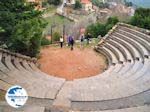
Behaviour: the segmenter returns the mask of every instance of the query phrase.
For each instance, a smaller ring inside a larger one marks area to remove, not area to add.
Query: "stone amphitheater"
[[[17,54],[1,49],[0,50],[0,94],[4,94],[10,86],[18,84],[27,90],[29,98],[25,106],[21,108],[17,109],[12,108],[3,100],[0,101],[0,112],[83,112],[146,112],[150,112],[150,31],[132,26],[127,24],[119,23],[114,26],[106,36],[101,39],[99,43],[95,48],[96,51],[102,54],[107,57],[108,63],[108,68],[101,74],[91,77],[80,79],[76,79],[72,81],[67,81],[64,79],[51,76],[47,75],[39,70],[37,66],[36,59],[32,59],[28,57]]]

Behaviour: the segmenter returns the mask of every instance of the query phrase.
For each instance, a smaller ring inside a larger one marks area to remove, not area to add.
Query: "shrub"
[[[112,27],[118,22],[119,22],[118,18],[116,17],[110,17],[110,19],[109,17],[106,23],[107,24],[102,24],[97,22],[97,23],[92,24],[87,27],[86,32],[91,34],[93,36],[91,37],[97,38],[99,35],[104,36],[105,36]]]
[[[43,37],[41,41],[41,46],[48,45],[52,44],[51,43],[51,41],[44,37]]]
[[[21,53],[32,57],[37,55],[39,52],[39,51],[41,44],[41,40],[42,32],[43,28],[47,25],[44,22],[43,18],[42,20],[42,12],[38,10],[35,10],[35,8],[36,4],[26,2],[26,0],[0,0],[0,26],[4,32],[0,31],[0,44],[7,45],[8,49],[13,51]]]
[[[102,2],[102,0],[92,0],[92,3],[98,7],[101,8],[108,8],[109,6],[109,4],[107,2],[105,3]]]
[[[39,52],[41,44],[42,31],[41,24],[40,24],[38,19],[33,19],[31,20],[23,21],[17,24],[14,29],[12,33],[12,35],[10,41],[8,45],[9,49],[13,51],[18,52],[25,55],[32,56],[30,57],[35,57]]]
[[[49,4],[58,5],[61,3],[61,0],[48,0],[48,2]]]
[[[53,41],[59,41],[61,35],[59,34],[61,33],[55,32],[54,32],[52,37]]]
[[[74,9],[81,9],[82,7],[82,5],[80,1],[78,0],[76,0],[75,4]]]
[[[131,24],[142,28],[149,29],[150,29],[150,9],[143,8],[139,8],[135,11],[135,15],[131,18],[130,23]]]

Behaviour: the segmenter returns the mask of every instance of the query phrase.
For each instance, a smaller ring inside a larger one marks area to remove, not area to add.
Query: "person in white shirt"
[[[60,38],[60,46],[62,49],[63,45],[64,40],[62,36]]]

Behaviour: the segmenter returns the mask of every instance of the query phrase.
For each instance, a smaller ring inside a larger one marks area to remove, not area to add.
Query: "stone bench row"
[[[120,25],[121,24],[118,24],[107,34],[96,48],[98,52],[103,52],[109,58],[107,59],[111,61],[112,65],[109,66],[108,70],[107,70],[103,73],[96,76],[90,78],[78,79],[74,80],[71,99],[72,103],[72,107],[75,109],[81,110],[104,109],[109,109],[111,106],[114,110],[115,107],[121,108],[119,106],[121,103],[124,107],[132,105],[130,102],[135,103],[135,105],[140,103],[141,101],[145,101],[149,102],[150,101],[149,96],[150,96],[149,92],[150,86],[150,71],[149,66],[150,68],[149,49],[149,36],[139,31],[134,30],[123,31],[123,29],[119,29]],[[146,102],[141,103],[141,105],[147,104],[146,103]],[[138,33],[138,37],[136,35],[136,33]],[[141,95],[142,93],[142,97],[140,97]],[[137,96],[136,98],[133,96]],[[116,101],[116,103],[112,102]],[[130,31],[130,33],[127,32]]]
[[[129,37],[137,41],[143,45],[144,47],[145,45],[145,49],[146,47],[149,51],[150,49],[150,47],[149,49],[150,45],[149,41],[148,41],[141,37],[136,34],[133,34],[131,31],[131,33],[125,30],[127,29],[124,27],[118,27],[117,29],[121,34],[121,32],[128,37]]]
[[[32,63],[29,65],[27,61],[22,61],[16,58],[15,59],[9,55],[0,53],[0,57],[2,57],[0,63],[0,71],[1,69],[0,76],[1,76],[0,79],[12,85],[20,85],[26,89],[31,97],[44,98],[55,99],[57,93],[65,81],[64,79],[53,77],[47,75],[40,71],[36,71],[31,68],[31,66],[38,70],[34,64]]]
[[[145,39],[146,41],[150,42],[150,35],[148,35],[144,33],[134,29],[124,26],[122,26],[118,25],[118,28],[124,29],[123,30],[135,35],[136,35],[141,38]],[[137,27],[137,29],[138,29],[138,28]]]
[[[150,61],[149,59],[145,59],[145,64],[144,64],[138,61],[134,64],[132,68],[123,74],[118,73],[115,71],[107,72],[91,78],[82,79],[78,79],[73,82],[75,82],[74,85],[75,93],[77,88],[80,92],[85,89],[87,90],[87,95],[91,89],[91,88],[100,89],[101,92],[105,88],[110,85],[115,87],[116,85],[117,87],[120,86],[122,88],[121,84],[126,85],[126,83],[131,84],[129,85],[134,85],[136,89],[136,87],[140,87],[139,85],[143,84],[143,85],[142,89],[139,89],[140,91],[144,91],[143,89],[147,89],[150,87],[148,86],[150,79],[149,77],[150,73],[149,67],[150,65]],[[109,89],[110,91],[112,90],[110,89]],[[103,86],[98,86],[101,85]],[[117,65],[116,67],[118,67]],[[119,87],[118,89],[120,89]],[[91,85],[88,85],[89,84]],[[113,90],[112,91],[113,93]]]
[[[113,35],[117,36],[122,39],[131,44],[136,48],[137,48],[143,57],[146,56],[150,55],[149,54],[149,51],[140,43],[137,41],[127,36],[126,36],[123,34],[119,32],[115,32]]]
[[[110,110],[102,110],[100,111],[101,110],[97,111],[85,111],[88,112],[149,112],[150,108],[150,106],[149,105],[145,105],[143,106],[133,107],[120,109]],[[71,110],[70,112],[86,112],[84,111],[75,111]]]
[[[134,96],[120,98],[118,99],[107,100],[97,101],[99,100],[91,101],[72,101],[71,106],[72,109],[74,110],[91,111],[106,110],[110,110],[121,109],[138,106],[149,105],[150,97],[149,98],[150,94],[150,90],[146,91],[145,91],[141,93],[133,95]]]
[[[137,42],[136,43],[132,43],[132,41],[130,40],[125,40],[124,37],[120,37],[124,35],[121,35],[118,33],[114,34],[112,35],[114,36],[109,37],[109,41],[108,39],[107,43],[102,44],[100,47],[101,47],[107,52],[114,58],[111,59],[115,59],[111,61],[114,63],[118,63],[118,61],[122,63],[126,61],[127,59],[125,58],[125,54],[127,58],[127,55],[130,59],[127,60],[130,61],[132,60],[132,56],[130,55],[134,55],[135,59],[141,60],[139,59],[144,60],[142,59],[146,56],[147,58],[149,55],[148,49],[147,51],[146,48]],[[117,42],[119,40],[118,44],[120,41],[124,44],[122,46],[118,45]],[[119,49],[119,47],[122,47],[123,50]],[[127,50],[126,48],[125,50],[125,46],[129,49]],[[114,41],[116,41],[115,45],[114,42]],[[128,51],[129,50],[131,51]],[[125,51],[127,52],[124,52]]]
[[[45,108],[44,107],[34,106],[30,106],[17,109],[13,108],[12,108],[9,106],[0,106],[0,112],[45,112]]]

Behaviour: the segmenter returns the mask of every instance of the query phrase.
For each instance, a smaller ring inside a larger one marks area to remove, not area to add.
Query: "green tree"
[[[138,8],[135,12],[134,16],[131,18],[130,23],[131,24],[142,28],[149,29],[150,29],[150,9],[148,8],[149,9],[143,8]]]
[[[61,3],[61,0],[48,0],[48,2],[49,4],[58,5]]]
[[[12,33],[12,29],[14,29],[15,25],[19,22],[23,20],[31,19],[40,15],[42,13],[39,11],[34,10],[35,4],[30,4],[25,2],[25,0],[0,0],[0,27],[5,30],[5,33],[0,34],[1,38],[2,36],[4,40],[0,40],[3,41],[7,41],[11,35]]]
[[[10,47],[13,51],[21,53],[25,55],[32,56],[30,57],[35,57],[39,52],[41,44],[41,40],[43,28],[39,22],[40,21],[36,18],[33,19],[24,21],[22,21],[16,25],[13,31],[9,45],[9,49]]]
[[[91,37],[97,38],[99,35],[104,36],[106,33],[105,25],[100,23],[96,23],[94,24],[93,24],[87,27],[87,33],[89,33],[93,36]]]
[[[51,41],[45,37],[43,37],[41,41],[41,46],[50,45],[51,43]]]
[[[32,56],[36,56],[37,52],[38,53],[41,42],[42,30],[45,26],[46,25],[43,19],[42,18],[42,12],[35,9],[36,4],[32,3],[28,3],[24,0],[3,0],[5,1],[0,0],[0,27],[6,32],[1,32],[0,34],[1,40],[0,40],[2,44],[6,44],[9,49],[26,55]]]
[[[105,36],[112,27],[119,21],[117,17],[112,17],[108,18],[107,22],[105,24],[97,23],[92,24],[87,27],[86,32],[91,34],[93,38],[94,36],[95,38],[99,36],[99,35],[104,36]]]
[[[78,0],[76,0],[75,3],[74,9],[81,9],[82,7],[82,5],[80,1]]]
[[[125,0],[124,1],[125,5],[128,7],[133,6],[133,3],[129,1]]]
[[[118,22],[119,22],[118,18],[116,17],[109,17],[107,21],[106,25],[113,24],[113,25],[117,23]]]
[[[59,40],[61,36],[59,32],[54,32],[53,35],[53,41],[59,41]]]
[[[108,6],[109,6],[107,2],[105,3],[102,2],[102,0],[92,0],[92,3],[98,7],[101,8],[108,8]]]

